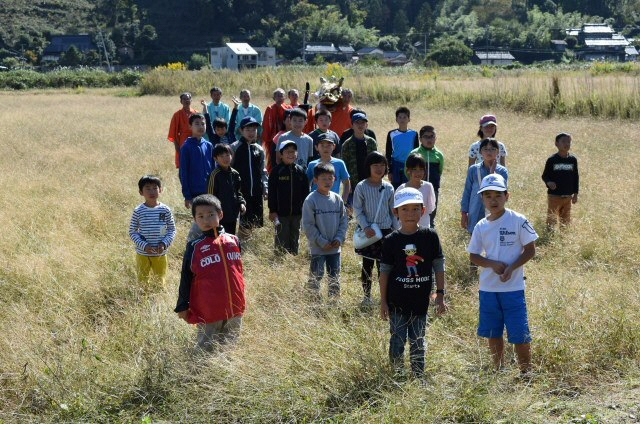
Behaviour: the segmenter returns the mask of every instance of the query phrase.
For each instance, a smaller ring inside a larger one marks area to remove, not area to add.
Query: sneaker
[[[374,305],[374,303],[371,297],[372,296],[364,296],[362,301],[360,305],[363,308],[372,308]]]

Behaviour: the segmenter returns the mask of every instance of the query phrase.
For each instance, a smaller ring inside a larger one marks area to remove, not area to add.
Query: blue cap
[[[285,140],[280,143],[278,148],[280,153],[287,147],[291,145],[293,145],[297,151],[297,144],[292,140]]]
[[[260,123],[254,118],[250,116],[246,116],[248,117],[244,117],[240,122],[240,127],[241,129],[247,126],[253,125],[258,126],[260,126]]]
[[[353,114],[352,119],[351,117],[351,122],[354,123],[359,120],[363,120],[367,122],[368,122],[367,115],[363,113],[358,112],[358,113]]]
[[[493,173],[488,175],[483,178],[481,184],[478,194],[482,193],[484,191],[507,191],[506,183],[504,179],[501,175]]]

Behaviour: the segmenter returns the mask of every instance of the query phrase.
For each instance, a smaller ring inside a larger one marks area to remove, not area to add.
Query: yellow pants
[[[168,272],[168,266],[167,255],[159,256],[145,256],[136,253],[136,261],[138,280],[141,282],[149,282],[151,271],[152,271],[156,278],[160,280],[163,285],[164,285],[167,272]]]

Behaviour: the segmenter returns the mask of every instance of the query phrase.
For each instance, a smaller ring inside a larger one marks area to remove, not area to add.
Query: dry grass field
[[[0,305],[0,422],[412,422],[565,422],[638,422],[640,418],[640,258],[640,126],[637,122],[571,118],[553,119],[498,110],[498,138],[507,143],[511,196],[508,206],[527,215],[541,235],[536,258],[526,266],[535,378],[520,382],[514,363],[501,373],[491,373],[485,342],[476,337],[477,285],[467,279],[466,235],[459,227],[459,199],[464,185],[467,146],[475,139],[478,118],[487,111],[435,110],[420,102],[411,104],[413,129],[429,123],[438,129],[438,147],[447,155],[438,227],[447,259],[450,314],[432,320],[427,333],[427,384],[395,379],[387,364],[388,324],[379,319],[376,311],[360,311],[359,263],[349,241],[343,250],[342,297],[339,306],[312,305],[301,294],[308,270],[308,256],[277,258],[272,254],[272,227],[259,230],[244,253],[248,304],[240,342],[233,351],[207,357],[193,357],[194,330],[174,315],[182,251],[190,217],[182,202],[171,146],[165,139],[170,116],[179,106],[177,97],[122,97],[118,90],[0,92],[0,188]],[[140,175],[157,172],[166,184],[161,200],[173,208],[178,222],[178,239],[170,250],[170,272],[167,287],[140,287],[135,280],[133,245],[126,234],[132,210],[141,201],[136,184]],[[553,136],[561,130],[572,132],[581,170],[581,196],[574,210],[575,223],[566,233],[548,234],[543,229],[546,195],[540,176],[546,157],[554,152]],[[395,103],[361,104],[370,114],[370,125],[382,141],[394,124]],[[255,98],[255,104],[266,106],[266,98]]]

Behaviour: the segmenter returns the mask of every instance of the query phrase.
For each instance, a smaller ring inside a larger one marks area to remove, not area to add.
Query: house
[[[313,43],[306,44],[302,52],[304,61],[313,60],[315,57],[320,56],[329,62],[350,62],[355,54],[355,49],[351,46],[340,46],[336,47],[333,43],[323,42]]]
[[[630,46],[630,42],[623,35],[616,33],[608,24],[603,24],[585,23],[580,29],[569,29],[565,31],[567,35],[575,36],[578,40],[578,46],[575,50],[577,59],[592,61],[598,60],[607,61],[624,61],[630,58],[626,52],[626,48]]]
[[[637,61],[639,52],[637,50],[634,46],[627,46],[625,49],[625,61]]]
[[[472,57],[472,63],[476,64],[485,65],[494,65],[498,66],[507,65],[511,65],[515,60],[514,56],[507,51],[475,51]]]
[[[276,60],[274,47],[259,47],[255,49],[246,43],[226,43],[224,47],[211,48],[210,52],[211,58],[211,66],[215,69],[230,69],[234,70],[253,69],[259,66],[275,66]]]
[[[393,66],[401,66],[407,64],[408,59],[405,53],[398,51],[383,51],[383,59],[386,64]]]
[[[551,40],[550,42],[553,50],[557,52],[565,52],[567,47],[567,42],[564,40]]]
[[[374,47],[364,47],[366,48],[362,48],[357,51],[357,55],[360,57],[373,57],[381,59],[384,57],[384,52],[382,49]]]
[[[88,34],[77,34],[75,35],[65,35],[53,36],[49,45],[44,49],[42,59],[43,62],[57,62],[61,58],[62,54],[67,52],[73,45],[84,54],[93,50],[97,50],[97,46],[93,42]]]

